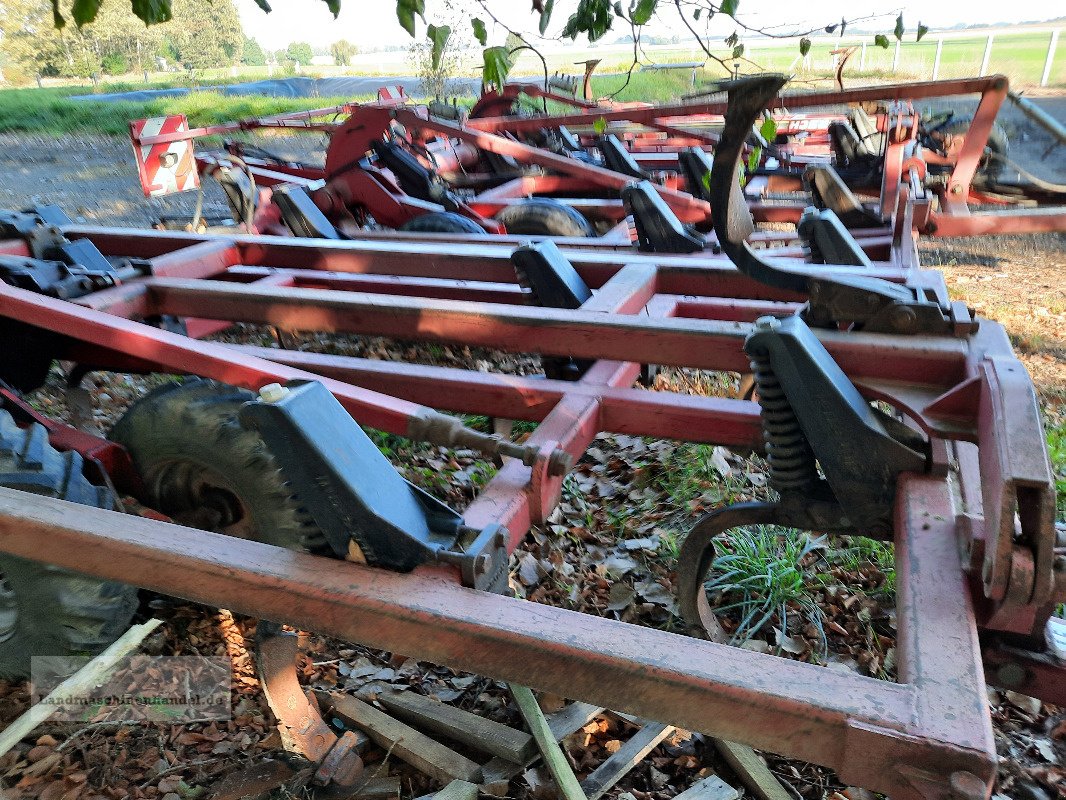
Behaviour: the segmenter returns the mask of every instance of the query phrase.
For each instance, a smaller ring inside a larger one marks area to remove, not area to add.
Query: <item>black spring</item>
[[[807,489],[818,480],[818,476],[813,453],[794,412],[773,370],[768,358],[752,355],[751,365],[760,406],[766,452],[770,468],[770,485],[779,492]]]

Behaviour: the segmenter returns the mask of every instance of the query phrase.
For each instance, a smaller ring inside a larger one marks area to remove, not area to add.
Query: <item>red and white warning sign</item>
[[[175,115],[134,121],[130,123],[130,133],[142,188],[146,196],[161,196],[197,188],[199,184],[192,139],[165,142],[153,142],[154,138],[170,134],[179,133],[189,130],[185,115]]]
[[[379,105],[393,106],[406,104],[409,99],[402,85],[396,85],[394,86],[382,86],[378,91],[377,96]]]

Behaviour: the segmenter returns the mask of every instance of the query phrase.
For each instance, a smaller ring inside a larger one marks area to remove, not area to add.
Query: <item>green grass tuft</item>
[[[796,610],[819,630],[823,653],[828,649],[822,624],[823,613],[808,591],[808,571],[805,563],[812,554],[823,547],[821,541],[799,531],[772,526],[752,526],[731,532],[716,541],[716,553],[705,589],[710,593],[720,595],[718,604],[711,603],[717,613],[735,612],[741,619],[733,635],[733,643],[746,642],[772,622],[783,632],[787,632],[789,609]]]

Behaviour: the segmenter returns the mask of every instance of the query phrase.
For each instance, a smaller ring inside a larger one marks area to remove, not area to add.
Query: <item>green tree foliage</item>
[[[0,0],[0,47],[7,61],[29,76],[38,73],[47,76],[84,77],[105,72],[111,74],[156,69],[156,55],[196,68],[231,65],[241,55],[244,38],[232,0],[174,0],[181,21],[148,26],[135,16],[127,3],[110,1],[101,4],[93,21],[80,27],[71,23],[57,30],[49,0]],[[65,17],[74,18],[70,0],[61,0],[60,13]]]
[[[265,66],[267,62],[266,55],[261,46],[255,39],[245,37],[242,48],[241,59],[242,63],[249,66]]]
[[[233,0],[172,0],[174,21],[166,25],[168,41],[172,44],[181,64],[191,70],[234,65],[241,58],[244,42],[244,36]]]
[[[352,57],[357,54],[357,49],[355,45],[344,39],[342,39],[333,43],[330,47],[330,52],[337,64],[343,66],[348,66],[351,62]]]
[[[313,53],[310,44],[303,42],[295,42],[288,45],[285,52],[285,57],[289,60],[297,62],[304,66],[309,65],[313,57]]]
[[[147,28],[124,3],[110,3],[102,7],[93,23],[80,28],[69,26],[63,30],[55,29],[51,5],[41,0],[0,0],[0,46],[7,60],[29,76],[38,73],[48,76],[85,77],[105,71],[115,74],[132,69],[154,67],[154,57],[162,38],[160,27]]]

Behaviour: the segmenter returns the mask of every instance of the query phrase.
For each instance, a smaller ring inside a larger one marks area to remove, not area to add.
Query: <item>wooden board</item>
[[[661,741],[674,732],[675,727],[658,723],[651,723],[646,725],[636,733],[617,751],[581,782],[581,787],[589,800],[597,800],[650,753]]]
[[[356,784],[352,787],[350,797],[356,800],[399,800],[401,789],[400,777],[374,777],[363,780],[357,780]]]
[[[605,710],[601,707],[581,702],[576,702],[547,717],[549,729],[557,741],[562,739],[578,730]],[[519,764],[497,757],[493,759],[483,766],[483,784],[488,785],[508,782],[523,771],[539,757],[538,753],[530,757],[526,762]]]
[[[478,785],[466,781],[456,780],[448,784],[438,792],[432,796],[434,800],[477,800],[478,796]]]
[[[698,781],[684,791],[675,796],[674,800],[739,800],[741,792],[728,784],[716,775],[711,775]]]
[[[784,788],[759,755],[750,747],[737,743],[719,739],[713,739],[714,744],[729,766],[737,773],[737,777],[761,800],[793,800],[791,795]]]
[[[382,693],[377,700],[392,713],[407,720],[420,729],[440,734],[477,750],[521,764],[533,757],[536,752],[536,745],[530,734],[413,692]]]
[[[522,715],[553,778],[560,795],[566,800],[586,800],[583,790],[575,775],[571,765],[550,728],[544,714],[533,693],[528,687],[518,685],[511,683],[510,689]]]
[[[366,703],[348,695],[333,694],[329,696],[335,716],[361,729],[377,744],[434,779],[444,784],[457,780],[480,782],[482,775],[481,766],[430,738],[424,734]]]

